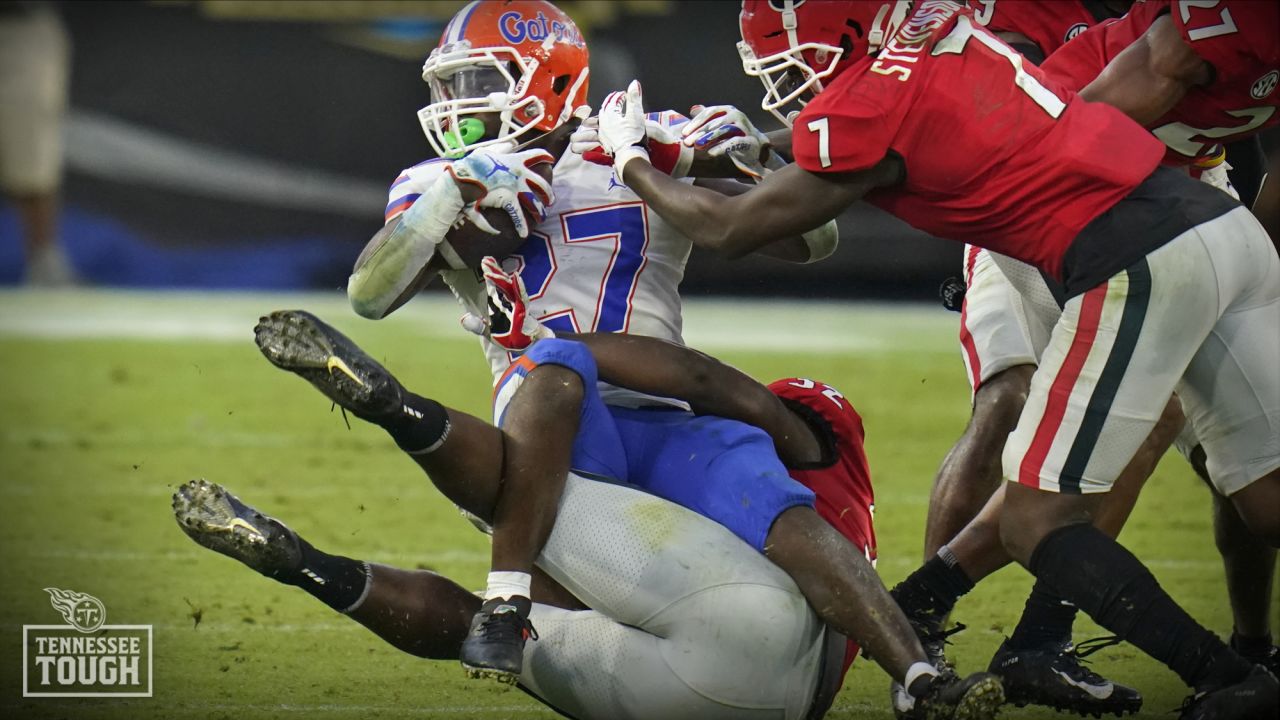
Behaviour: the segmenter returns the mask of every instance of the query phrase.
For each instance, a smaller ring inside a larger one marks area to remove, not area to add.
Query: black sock
[[[1059,528],[1045,537],[1032,554],[1030,568],[1035,576],[1052,578],[1053,586],[1101,625],[1163,663],[1179,675],[1187,685],[1199,689],[1223,686],[1237,682],[1250,672],[1251,666],[1223,643],[1218,637],[1201,626],[1170,598],[1147,568],[1123,547],[1087,522]]]
[[[371,577],[368,563],[340,556],[329,555],[316,549],[304,540],[299,538],[303,561],[297,570],[276,575],[275,579],[301,588],[335,610],[346,613],[351,610],[365,597]]]
[[[914,572],[892,590],[891,594],[907,616],[912,619],[942,619],[950,613],[958,599],[973,588],[974,584],[955,561],[945,545],[937,555]]]
[[[423,454],[431,452],[438,448],[448,436],[450,425],[447,410],[439,402],[404,391],[401,411],[389,416],[372,420],[385,429],[401,449],[410,454]]]
[[[1230,647],[1244,657],[1263,657],[1270,653],[1273,647],[1273,639],[1269,633],[1259,637],[1242,636],[1233,630],[1230,640]]]
[[[1019,650],[1036,649],[1051,645],[1059,645],[1070,641],[1073,623],[1078,610],[1075,606],[1066,601],[1043,580],[1037,580],[1032,589],[1019,622],[1007,643],[1008,648]]]

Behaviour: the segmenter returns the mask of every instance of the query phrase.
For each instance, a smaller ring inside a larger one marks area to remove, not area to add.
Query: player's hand
[[[530,315],[528,309],[529,299],[522,280],[517,273],[506,273],[494,257],[485,257],[480,264],[488,299],[489,317],[483,320],[469,314],[462,318],[463,327],[477,334],[486,335],[503,348],[512,351],[523,351],[538,340],[555,337],[554,333]]]
[[[546,151],[538,149],[512,153],[497,153],[484,149],[478,149],[451,164],[447,170],[462,190],[464,199],[469,200],[463,214],[481,229],[491,234],[500,234],[476,209],[483,207],[497,208],[507,213],[511,219],[520,238],[527,238],[530,229],[545,219],[548,208],[554,200],[551,184],[530,168],[543,163],[554,163],[554,158]]]
[[[623,181],[623,173],[627,163],[637,158],[649,161],[649,154],[645,147],[647,133],[640,81],[633,80],[626,91],[611,93],[602,104],[599,114],[599,140],[605,152],[614,159],[614,171],[619,181]]]
[[[764,165],[772,151],[768,137],[756,128],[744,112],[731,105],[720,105],[708,107],[694,106],[690,111],[695,115],[681,130],[683,145],[698,151],[704,151],[712,157],[728,157],[739,171],[758,182],[770,171]]]
[[[645,127],[646,133],[645,144],[649,153],[650,161],[656,169],[676,178],[687,177],[695,155],[694,148],[684,144],[674,130],[658,121],[646,118]],[[571,135],[571,149],[589,162],[610,167],[614,165],[614,159],[606,153],[600,141],[598,118],[590,118]]]

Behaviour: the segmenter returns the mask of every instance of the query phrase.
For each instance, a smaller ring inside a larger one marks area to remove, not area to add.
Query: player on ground
[[[1222,162],[1210,140],[1241,141],[1273,121],[1280,94],[1255,92],[1253,86],[1280,64],[1280,39],[1268,29],[1280,23],[1280,9],[1272,3],[1233,3],[1229,0],[1211,7],[1164,2],[1139,2],[1127,17],[1084,33],[1046,61],[1044,71],[1073,90],[1084,86],[1135,42],[1148,61],[1138,62],[1132,57],[1115,62],[1089,90],[1091,96],[1111,102],[1143,122],[1170,145],[1164,161],[1180,167],[1204,158]],[[1033,269],[973,247],[966,252],[968,289],[962,315],[962,342],[974,392],[974,418],[940,470],[931,509],[926,564],[894,591],[910,618],[936,634],[955,601],[977,581],[1010,561],[1000,548],[997,525],[1001,503],[997,497],[965,531],[952,539],[944,535],[968,517],[995,482],[997,469],[983,458],[997,457],[1027,394],[1030,376],[1060,312],[1050,290]],[[1279,658],[1269,635],[1269,600],[1276,551],[1252,536],[1224,493],[1215,491],[1216,538],[1223,553],[1236,624],[1230,644],[1250,660],[1275,668]],[[1054,675],[1034,673],[1046,665],[1032,661],[1069,642],[1075,608],[1062,602],[1042,581],[1037,583],[1018,628],[992,661],[991,670],[1002,675],[1011,701],[1022,700],[1021,686],[1042,694],[1060,689],[1067,699],[1106,708],[1111,703],[1054,682]],[[1183,422],[1176,400],[1115,484],[1119,497],[1108,497],[1097,525],[1116,535],[1140,489]],[[1180,446],[1206,481],[1202,455],[1189,422]],[[1151,109],[1153,95],[1179,93],[1166,113]],[[1017,5],[1023,15],[1034,16],[1037,5]],[[1152,73],[1170,72],[1178,73],[1162,82]],[[934,557],[932,551],[942,540],[952,541]],[[1223,32],[1226,17],[1239,28]],[[1230,129],[1194,130],[1219,124]],[[1053,658],[1049,669],[1070,658]]]
[[[1064,285],[1067,303],[1031,385],[1028,403],[1004,453],[1005,500],[1000,527],[1005,546],[1018,561],[1104,625],[1167,665],[1197,691],[1184,716],[1253,717],[1273,711],[1280,693],[1273,675],[1247,662],[1179,608],[1137,559],[1088,522],[1103,495],[1154,426],[1175,386],[1198,430],[1213,425],[1220,430],[1204,440],[1211,477],[1237,488],[1231,497],[1250,529],[1273,544],[1280,541],[1280,517],[1269,510],[1280,500],[1280,380],[1273,371],[1280,338],[1280,263],[1258,221],[1228,197],[1160,164],[1164,145],[1114,108],[1057,89],[956,3],[940,0],[920,2],[877,56],[866,55],[861,33],[881,32],[890,7],[881,3],[792,3],[746,3],[743,6],[744,69],[765,79],[768,107],[809,100],[794,116],[796,165],[780,169],[743,196],[728,198],[679,185],[645,161],[640,85],[610,96],[600,112],[600,139],[623,180],[693,241],[731,256],[750,251],[769,237],[822,223],[862,197],[932,234],[977,244],[1035,266]]]
[[[585,89],[585,48],[570,21],[547,3],[472,4],[457,14],[423,69],[436,101],[419,113],[430,140],[441,156],[468,152],[458,160],[437,159],[409,169],[393,184],[387,224],[360,259],[348,290],[360,314],[379,318],[407,298],[433,268],[446,261],[445,279],[471,315],[482,315],[486,297],[465,256],[473,244],[455,236],[455,218],[468,207],[461,190],[474,185],[484,193],[480,203],[505,209],[526,241],[504,263],[518,269],[533,298],[532,315],[554,329],[639,333],[679,342],[680,315],[677,287],[690,243],[647,212],[646,206],[607,170],[570,154],[556,164],[552,189],[530,167],[547,159],[538,150],[509,155],[494,151],[498,144],[526,138],[533,130],[562,135]],[[823,618],[863,641],[895,677],[904,678],[922,656],[896,611],[879,614],[879,622],[868,622],[864,610],[888,598],[865,559],[850,547],[830,556],[807,553],[807,538],[831,536],[832,531],[812,509],[812,495],[783,472],[759,476],[749,505],[701,501],[732,496],[742,479],[722,472],[710,475],[696,498],[651,473],[647,476],[658,494],[706,513],[761,549],[769,538],[771,557],[796,578]],[[491,612],[498,607],[525,607],[529,598],[532,562],[555,518],[554,485],[563,482],[563,474],[551,479],[508,476],[497,511],[493,566],[478,627],[509,621]],[[488,644],[482,631],[461,650],[464,666],[510,674],[519,669],[520,648]],[[788,238],[803,261],[824,255],[834,247],[833,222]],[[485,344],[494,373],[505,371],[513,356],[495,343]],[[655,406],[665,401],[609,391],[610,403]],[[693,150],[673,141],[673,172],[692,164]],[[502,529],[528,523],[536,537],[518,537]],[[539,88],[549,93],[544,100],[522,96],[520,91]],[[439,408],[421,410],[442,424]],[[550,36],[527,30],[549,23]],[[532,214],[527,224],[517,207]],[[477,225],[486,220],[470,213]]]
[[[829,631],[824,649],[822,628],[790,580],[720,526],[663,500],[574,474],[566,484],[559,521],[538,563],[555,582],[538,584],[532,613],[543,639],[526,645],[520,682],[548,704],[576,717],[821,717],[857,650]],[[306,313],[286,311],[263,318],[255,332],[259,347],[272,362],[301,376],[351,413],[385,428],[401,448],[429,442],[431,453],[410,453],[446,496],[485,522],[494,520],[500,483],[514,465],[568,466],[572,436],[564,424],[546,420],[573,404],[548,368],[531,373],[506,407],[506,433],[456,410],[447,410],[450,430],[443,430],[420,410],[431,402],[412,393],[341,334]],[[870,482],[862,447],[861,420],[841,394],[820,383],[792,378],[765,387],[702,354],[650,338],[585,334],[578,343],[549,343],[589,349],[600,377],[620,386],[670,395],[768,427],[780,451],[798,468],[794,475],[821,496],[820,507],[848,542],[874,555]],[[192,482],[175,495],[175,510],[181,527],[199,543],[237,559],[273,579],[298,586],[407,652],[434,658],[458,657],[469,619],[482,601],[433,573],[402,571],[321,553],[283,526],[204,482]],[[949,676],[923,695],[937,718],[965,711],[988,718],[1000,693],[992,678],[964,684]],[[536,457],[524,456],[516,437],[541,435]],[[583,601],[595,611],[563,612],[544,603],[581,609]]]

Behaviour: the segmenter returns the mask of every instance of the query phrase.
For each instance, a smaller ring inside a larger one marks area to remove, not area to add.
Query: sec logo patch
[[[1068,42],[1088,29],[1089,26],[1085,23],[1077,23],[1069,28],[1064,36],[1063,43]]]
[[[1272,70],[1257,80],[1251,87],[1251,96],[1256,99],[1264,99],[1272,93],[1280,82],[1280,71]]]

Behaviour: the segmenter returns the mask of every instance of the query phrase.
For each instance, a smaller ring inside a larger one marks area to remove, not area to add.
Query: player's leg
[[[1280,321],[1280,268],[1256,222],[1241,209],[1189,231],[1068,305],[1036,377],[1024,416],[1006,448],[1004,462],[1008,483],[1001,529],[1006,548],[1023,564],[1093,616],[1096,621],[1168,665],[1190,685],[1210,694],[1196,702],[1197,713],[1215,709],[1232,718],[1251,702],[1275,703],[1275,678],[1250,675],[1250,665],[1178,607],[1137,559],[1087,521],[1098,502],[1087,494],[1105,491],[1154,424],[1162,406],[1151,399],[1167,397],[1186,367],[1179,391],[1185,407],[1222,409],[1228,422],[1233,409],[1248,415],[1244,433],[1223,431],[1217,447],[1222,448],[1246,435],[1256,442],[1261,422],[1262,441],[1229,460],[1208,445],[1211,475],[1216,456],[1223,465],[1221,478],[1250,478],[1272,470],[1257,464],[1280,463],[1280,448],[1265,449],[1262,461],[1256,453],[1276,438],[1274,408],[1259,413],[1256,399],[1248,411],[1207,401],[1214,391],[1198,374],[1203,371],[1222,381],[1204,348],[1205,338],[1223,329],[1219,319],[1238,311],[1249,320],[1249,337],[1275,345],[1274,329]],[[1274,353],[1262,362],[1239,343],[1230,347],[1244,352],[1245,378],[1266,384],[1255,375],[1272,373]],[[1263,393],[1263,405],[1270,405],[1278,391],[1272,386]],[[1253,457],[1251,467],[1229,465]],[[1207,426],[1188,410],[1199,431]]]

